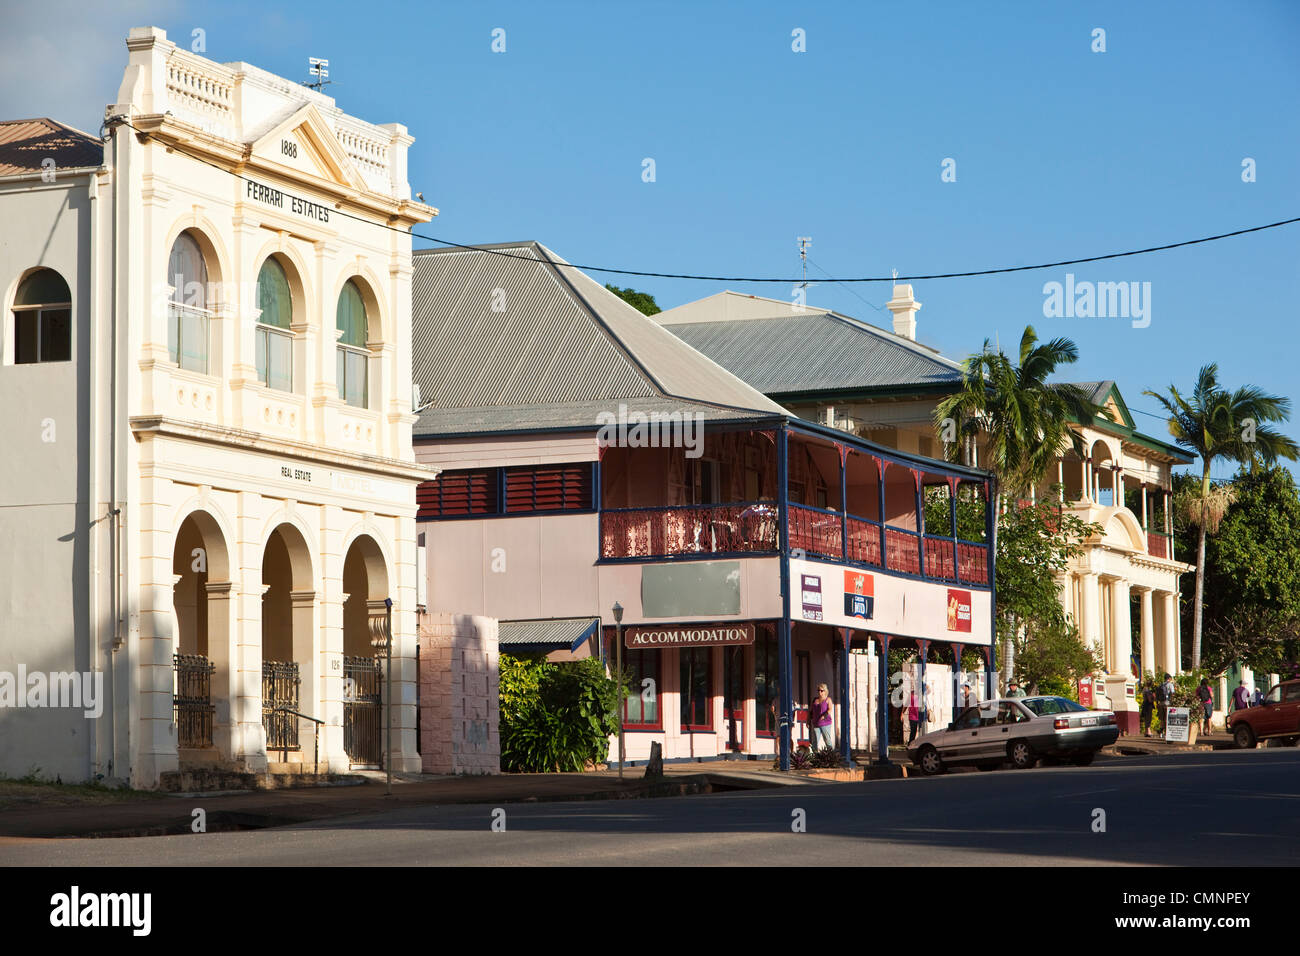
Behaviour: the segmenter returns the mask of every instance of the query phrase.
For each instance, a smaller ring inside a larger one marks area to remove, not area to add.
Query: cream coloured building
[[[128,63],[99,138],[45,121],[0,125],[0,287],[4,317],[0,394],[9,404],[4,428],[10,455],[0,465],[0,534],[8,544],[0,577],[5,613],[0,673],[77,672],[104,685],[101,716],[63,707],[0,707],[0,771],[157,785],[167,771],[209,766],[257,772],[318,757],[322,772],[381,761],[374,639],[382,637],[391,600],[394,667],[394,769],[419,770],[416,748],[416,485],[436,472],[413,461],[410,323],[411,228],[437,212],[412,198],[405,163],[412,138],[401,124],[375,125],[343,113],[328,96],[244,63],[219,64],[179,48],[157,28],[136,28],[127,39]]]

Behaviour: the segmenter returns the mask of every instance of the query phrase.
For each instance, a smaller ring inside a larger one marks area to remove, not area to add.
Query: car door
[[[968,708],[960,713],[949,730],[944,735],[944,740],[938,747],[941,757],[945,763],[959,763],[974,759],[978,745],[978,738],[981,728],[981,709],[977,706]]]
[[[1247,710],[1248,719],[1257,738],[1283,733],[1290,727],[1284,723],[1282,696],[1283,684],[1274,687],[1265,695],[1261,704]]]
[[[1017,725],[1027,722],[1028,718],[1013,701],[999,701],[994,713],[987,714],[982,721],[978,750],[981,757],[988,758],[1006,758],[1009,741],[1017,735]]]
[[[1281,691],[1281,702],[1277,706],[1278,713],[1275,733],[1300,732],[1300,682],[1280,685]]]

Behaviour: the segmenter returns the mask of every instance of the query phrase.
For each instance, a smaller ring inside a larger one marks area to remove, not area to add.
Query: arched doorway
[[[310,550],[300,531],[287,522],[273,530],[264,549],[262,571],[262,704],[268,758],[277,751],[283,763],[300,753],[299,728],[302,713],[301,692],[303,677],[307,676],[309,689],[314,687],[312,663],[312,642],[315,595],[312,585]]]
[[[343,607],[344,697],[344,749],[353,767],[379,767],[382,757],[384,639],[387,617],[388,575],[382,553],[373,538],[361,534],[350,546],[345,557],[343,576],[344,603]]]
[[[176,641],[173,651],[173,703],[179,757],[184,763],[203,759],[197,751],[211,751],[228,758],[231,753],[230,692],[230,592],[229,565],[224,537],[212,515],[198,510],[185,518],[176,535],[173,562],[173,605],[176,618]]]

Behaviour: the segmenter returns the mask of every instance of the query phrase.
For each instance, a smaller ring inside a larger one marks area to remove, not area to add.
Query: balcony
[[[656,561],[781,554],[782,545],[796,558],[834,562],[956,585],[989,587],[992,564],[985,539],[989,517],[987,475],[940,462],[912,458],[848,437],[833,436],[797,426],[788,430],[783,444],[779,432],[739,429],[715,435],[705,456],[688,459],[676,449],[607,447],[600,468],[600,561]],[[786,507],[784,529],[778,502],[784,496]],[[681,499],[710,499],[712,503],[681,503]],[[786,462],[778,461],[784,443]]]

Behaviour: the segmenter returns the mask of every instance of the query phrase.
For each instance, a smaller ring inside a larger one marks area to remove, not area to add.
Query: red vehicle
[[[1228,716],[1228,731],[1233,735],[1236,746],[1243,749],[1255,747],[1258,741],[1270,738],[1280,738],[1290,745],[1295,745],[1300,739],[1300,679],[1284,681],[1271,689],[1258,706],[1235,710]]]

